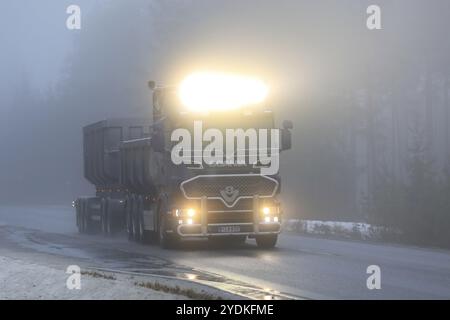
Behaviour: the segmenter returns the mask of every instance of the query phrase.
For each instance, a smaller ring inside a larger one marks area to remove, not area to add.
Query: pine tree
[[[439,192],[438,187],[433,169],[433,160],[429,157],[428,146],[426,140],[426,135],[421,125],[419,116],[417,113],[414,118],[414,123],[411,130],[412,136],[412,144],[409,150],[409,158],[407,162],[408,182],[405,189],[406,195],[406,208],[405,215],[403,219],[403,229],[407,240],[417,243],[432,243],[436,237],[434,226],[440,211],[438,198]]]

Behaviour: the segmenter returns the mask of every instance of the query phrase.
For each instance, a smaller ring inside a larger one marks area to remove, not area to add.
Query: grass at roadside
[[[109,280],[116,280],[116,277],[112,276],[114,275],[110,275],[102,273],[101,273],[94,271],[81,271],[81,275],[85,275],[90,276],[96,278],[101,278]]]
[[[161,283],[157,281],[141,281],[139,282],[134,282],[134,285],[138,287],[145,288],[161,292],[184,296],[190,299],[205,300],[221,300],[222,297],[207,292],[202,290],[200,291],[190,288],[183,288],[177,285],[173,285],[173,286]],[[81,275],[89,276],[95,278],[101,278],[109,280],[116,280],[116,277],[114,275],[102,272],[93,271],[92,269],[87,271],[81,271]]]
[[[182,288],[178,286],[171,286],[160,283],[156,281],[154,282],[134,282],[135,286],[142,287],[150,289],[157,291],[185,296],[191,299],[202,300],[221,300],[222,298],[218,296],[208,293],[204,291],[197,291],[193,289]]]

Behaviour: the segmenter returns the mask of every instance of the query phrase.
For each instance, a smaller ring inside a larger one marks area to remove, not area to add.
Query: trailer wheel
[[[131,216],[132,228],[133,240],[139,242],[139,228],[138,223],[139,225],[138,216],[138,201],[137,197],[133,196],[132,199]]]
[[[101,203],[101,230],[103,235],[107,236],[111,236],[113,233],[113,228],[112,223],[113,221],[111,211],[112,205],[113,205],[110,198],[109,197],[107,198],[102,198]]]
[[[84,217],[83,210],[83,199],[77,199],[76,204],[76,222],[79,234],[80,233],[84,233],[84,228],[83,215]]]
[[[89,229],[88,212],[88,203],[87,199],[84,199],[83,202],[82,219],[82,229],[84,234],[88,233]]]
[[[137,199],[136,203],[135,218],[136,224],[135,222],[136,228],[136,235],[135,237],[138,242],[144,243],[145,241],[145,233],[143,217],[143,200],[141,196],[140,195]]]
[[[107,227],[108,221],[108,202],[106,198],[102,198],[101,201],[101,230],[103,235],[108,235],[108,231]]]
[[[88,233],[88,216],[89,212],[88,211],[88,201],[85,199],[83,202],[83,212],[82,219],[83,229],[83,233],[86,234]]]
[[[112,199],[108,197],[105,201],[106,207],[106,233],[108,236],[112,236],[114,232],[114,227],[113,223],[114,221],[113,216],[111,213],[113,204],[111,200]]]
[[[83,229],[84,233],[88,234],[92,234],[97,232],[98,230],[98,225],[91,220],[90,211],[90,201],[95,198],[91,198],[87,199],[84,199],[83,222]]]
[[[128,240],[132,241],[134,238],[132,222],[132,210],[133,202],[132,197],[127,197],[126,202],[126,228],[128,239]]]
[[[256,236],[256,241],[257,245],[259,248],[268,249],[275,247],[276,243],[277,243],[278,235],[276,234],[272,234],[268,235],[264,235]]]

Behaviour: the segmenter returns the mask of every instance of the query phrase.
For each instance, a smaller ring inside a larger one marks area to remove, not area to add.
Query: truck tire
[[[75,203],[76,220],[76,226],[79,233],[81,233],[80,226],[80,201],[78,198]]]
[[[141,196],[140,195],[137,199],[136,203],[135,216],[135,227],[136,225],[135,235],[136,241],[141,242],[139,243],[144,243],[146,239],[145,234],[144,224],[143,217],[143,207],[144,205],[143,200]]]
[[[101,203],[101,230],[102,234],[106,236],[110,236],[113,235],[114,229],[114,223],[112,211],[114,203],[110,200],[112,199],[108,197],[106,198],[102,198]]]
[[[83,233],[85,234],[89,233],[89,219],[88,215],[89,215],[88,207],[88,203],[87,199],[83,199],[82,212],[81,220]]]
[[[277,234],[271,234],[269,235],[264,235],[256,236],[256,242],[258,247],[260,248],[267,249],[274,248],[277,242],[278,236]]]
[[[179,237],[173,234],[169,234],[165,231],[167,231],[167,207],[165,203],[163,203],[159,206],[158,215],[158,233],[159,237],[158,238],[160,246],[165,249],[174,249],[178,247],[179,243]]]
[[[83,204],[84,202],[83,211],[83,229],[85,234],[93,234],[95,231],[95,227],[93,221],[91,220],[90,213],[90,198],[88,199],[84,199]]]
[[[85,233],[92,234],[96,234],[101,232],[101,202],[101,198],[97,197],[91,197],[85,199],[85,212],[84,216],[85,226]],[[96,220],[92,219],[94,215],[100,217],[100,219]]]
[[[134,239],[133,229],[132,214],[133,198],[131,197],[127,197],[126,202],[126,209],[125,207],[126,213],[126,228],[128,240],[133,241]]]
[[[144,240],[148,243],[157,244],[159,239],[158,224],[158,215],[157,206],[155,203],[151,202],[150,204],[149,202],[149,207],[150,211],[154,212],[153,217],[152,225],[153,229],[152,231],[146,231],[145,234],[146,239]]]
[[[108,226],[107,228],[108,220],[108,201],[106,198],[102,198],[101,201],[101,231],[103,235],[107,236],[108,234]]]
[[[88,200],[86,199],[84,199],[83,204],[83,211],[82,218],[83,232],[84,234],[88,234],[90,230],[89,229],[89,213]]]
[[[139,228],[138,223],[139,225],[138,216],[138,200],[136,196],[133,196],[132,199],[131,215],[132,229],[133,239],[134,241],[139,242]]]
[[[79,234],[80,233],[84,233],[84,220],[83,222],[84,216],[84,211],[83,213],[84,208],[83,205],[84,207],[83,199],[77,199],[76,206],[76,222]]]
[[[112,213],[113,205],[114,205],[110,197],[106,198],[106,227],[105,225],[106,231],[106,235],[111,236],[113,235],[115,230],[114,227],[114,216]]]

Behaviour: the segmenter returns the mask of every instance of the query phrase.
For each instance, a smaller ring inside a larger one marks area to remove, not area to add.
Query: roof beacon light
[[[261,103],[266,99],[268,92],[267,84],[256,78],[226,73],[212,72],[196,72],[186,77],[182,82],[179,88],[178,94],[182,103],[188,110],[197,112],[220,111],[224,111],[236,109],[245,106],[253,105]]]

